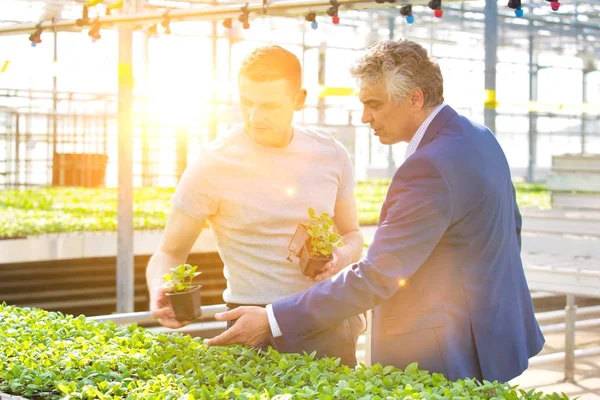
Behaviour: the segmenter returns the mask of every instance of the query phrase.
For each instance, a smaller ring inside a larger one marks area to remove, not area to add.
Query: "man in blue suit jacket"
[[[507,381],[521,374],[528,367],[528,359],[542,350],[544,339],[536,319],[520,256],[521,221],[507,160],[494,135],[486,128],[460,115],[443,101],[443,79],[438,65],[428,57],[424,48],[411,41],[384,41],[370,48],[351,71],[361,84],[360,99],[364,106],[363,123],[369,123],[383,144],[409,142],[406,158],[393,177],[382,209],[378,228],[365,258],[305,291],[263,308],[243,308],[219,315],[217,319],[238,319],[233,328],[208,342],[212,345],[239,343],[254,345],[269,334],[281,346],[289,345],[326,330],[343,320],[373,308],[372,345],[372,362],[403,368],[416,361],[420,368],[444,374],[448,379],[471,378]]]

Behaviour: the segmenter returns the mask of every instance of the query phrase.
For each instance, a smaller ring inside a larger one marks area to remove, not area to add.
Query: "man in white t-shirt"
[[[184,325],[176,320],[162,287],[162,276],[171,268],[185,262],[205,223],[209,224],[224,264],[224,274],[228,284],[223,297],[230,309],[247,305],[263,306],[304,291],[316,282],[328,278],[362,257],[363,238],[359,228],[354,190],[355,184],[352,165],[346,149],[328,133],[292,125],[293,113],[302,109],[306,98],[306,90],[302,89],[300,62],[296,56],[279,46],[267,46],[255,50],[245,58],[239,72],[239,93],[244,125],[210,143],[186,169],[172,199],[172,208],[160,247],[150,260],[146,274],[150,295],[150,307],[154,316],[164,327],[177,328]],[[330,213],[345,246],[334,249],[334,258],[326,267],[326,271],[311,280],[303,275],[297,263],[288,263],[288,245],[299,223],[307,223],[309,206],[319,213]],[[259,347],[265,348],[269,345],[282,352],[317,352],[318,356],[340,357],[343,363],[353,366],[356,362],[355,355],[356,342],[362,326],[360,317],[353,317],[321,334],[310,337],[293,348],[270,340]]]

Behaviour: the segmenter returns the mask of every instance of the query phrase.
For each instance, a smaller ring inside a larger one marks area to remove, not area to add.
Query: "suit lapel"
[[[456,111],[451,107],[449,105],[445,105],[434,118],[431,122],[426,131],[422,139],[417,147],[417,151],[435,138],[435,137],[446,124],[452,118],[457,115]],[[387,213],[387,205],[385,200],[380,212],[380,216],[379,225],[383,222]]]
[[[434,118],[431,122],[426,131],[422,139],[417,147],[417,151],[418,150],[431,141],[440,131],[446,124],[450,119],[457,115],[456,111],[451,107],[449,105],[445,105]]]

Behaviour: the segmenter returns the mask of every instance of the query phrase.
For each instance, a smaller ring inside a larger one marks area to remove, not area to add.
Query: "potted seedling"
[[[333,259],[332,253],[334,248],[343,246],[340,235],[332,231],[333,226],[333,222],[330,216],[326,213],[317,214],[313,208],[309,208],[308,213],[311,221],[307,224],[299,224],[288,248],[292,254],[293,252],[299,259],[299,264],[304,275],[313,277],[322,272],[325,265]]]
[[[201,316],[201,294],[200,290],[201,286],[193,283],[193,279],[202,273],[196,271],[198,267],[187,264],[182,264],[177,267],[171,269],[169,273],[163,275],[164,284],[163,285],[168,291],[166,294],[174,311],[176,319],[181,322],[186,321],[191,321],[195,320]]]

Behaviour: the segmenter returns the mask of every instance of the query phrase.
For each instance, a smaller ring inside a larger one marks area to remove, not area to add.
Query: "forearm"
[[[346,257],[344,267],[348,265],[352,264],[356,262],[362,258],[364,241],[363,232],[359,230],[349,232],[342,236],[341,240],[345,245],[341,248],[345,250]]]

